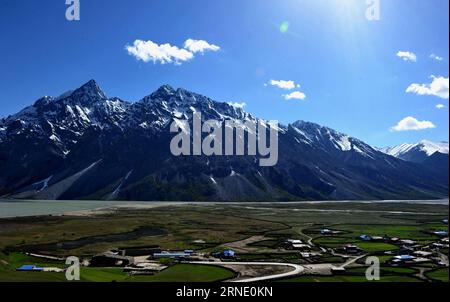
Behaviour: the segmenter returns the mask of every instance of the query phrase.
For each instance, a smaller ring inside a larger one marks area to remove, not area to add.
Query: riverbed
[[[103,210],[110,210],[124,208],[138,208],[147,209],[156,207],[171,206],[194,205],[215,205],[219,204],[236,205],[245,205],[249,206],[256,205],[262,205],[288,204],[292,205],[296,204],[353,203],[400,203],[423,204],[449,205],[449,200],[420,200],[416,201],[406,200],[399,201],[395,200],[359,201],[309,201],[282,203],[264,202],[259,203],[253,202],[166,202],[120,201],[90,200],[55,201],[41,200],[0,200],[0,218],[23,217],[32,216],[55,215],[69,214],[74,215],[88,215],[95,212]]]

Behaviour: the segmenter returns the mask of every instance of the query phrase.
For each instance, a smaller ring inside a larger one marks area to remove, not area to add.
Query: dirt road
[[[201,261],[197,262],[190,262],[191,264],[195,264],[212,265],[225,267],[238,266],[248,266],[253,267],[257,266],[268,267],[280,267],[289,269],[289,271],[281,273],[277,273],[265,276],[256,277],[250,278],[238,279],[231,282],[255,282],[264,281],[283,278],[294,276],[301,274],[304,270],[304,267],[300,265],[287,263],[258,262],[208,262]]]

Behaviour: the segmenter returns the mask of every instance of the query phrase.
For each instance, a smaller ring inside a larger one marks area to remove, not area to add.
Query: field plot
[[[307,203],[231,204],[209,203],[202,204],[120,207],[78,214],[0,219],[0,281],[15,281],[56,282],[65,281],[65,256],[78,256],[81,262],[81,281],[98,282],[203,282],[233,280],[243,280],[262,277],[285,282],[368,282],[365,276],[367,256],[377,256],[381,264],[381,282],[419,282],[423,281],[448,282],[448,235],[443,237],[449,226],[443,221],[448,219],[448,205],[443,204],[334,202],[336,203]],[[286,264],[301,268],[296,275],[277,280],[276,276],[289,271],[280,266]],[[47,270],[40,272],[17,271],[22,265],[33,265]],[[244,265],[226,265],[227,262],[240,263]],[[207,261],[209,265],[193,264]]]

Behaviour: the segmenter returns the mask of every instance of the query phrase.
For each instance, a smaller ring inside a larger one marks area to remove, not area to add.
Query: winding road
[[[253,282],[257,282],[289,277],[299,275],[304,271],[304,267],[300,265],[288,263],[283,263],[261,262],[218,262],[198,261],[193,262],[188,262],[192,264],[213,265],[217,266],[236,265],[243,265],[260,266],[258,265],[265,266],[286,266],[291,268],[294,270],[284,273],[271,275],[251,278],[233,281],[231,282],[246,282],[244,283]]]

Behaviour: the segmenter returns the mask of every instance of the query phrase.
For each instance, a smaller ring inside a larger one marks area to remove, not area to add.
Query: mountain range
[[[404,160],[413,162],[422,163],[437,152],[443,154],[449,154],[449,142],[435,142],[424,140],[420,142],[415,144],[403,144],[393,147],[388,147],[380,149],[380,151]]]
[[[257,120],[238,106],[216,101],[196,93],[166,85],[137,102],[128,102],[116,97],[110,98],[103,92],[95,81],[91,80],[79,88],[57,97],[44,97],[16,114],[0,120],[0,194],[3,198],[76,200],[83,199],[150,201],[275,201],[312,200],[425,199],[448,198],[448,165],[444,167],[442,163],[448,160],[448,153],[434,153],[422,161],[392,156],[391,150],[381,151],[357,139],[324,126],[302,121],[279,126],[279,161],[275,167],[259,167],[255,156],[172,156],[169,146],[173,135],[169,128],[173,119],[190,119],[194,111],[200,111],[204,119],[229,120]]]

